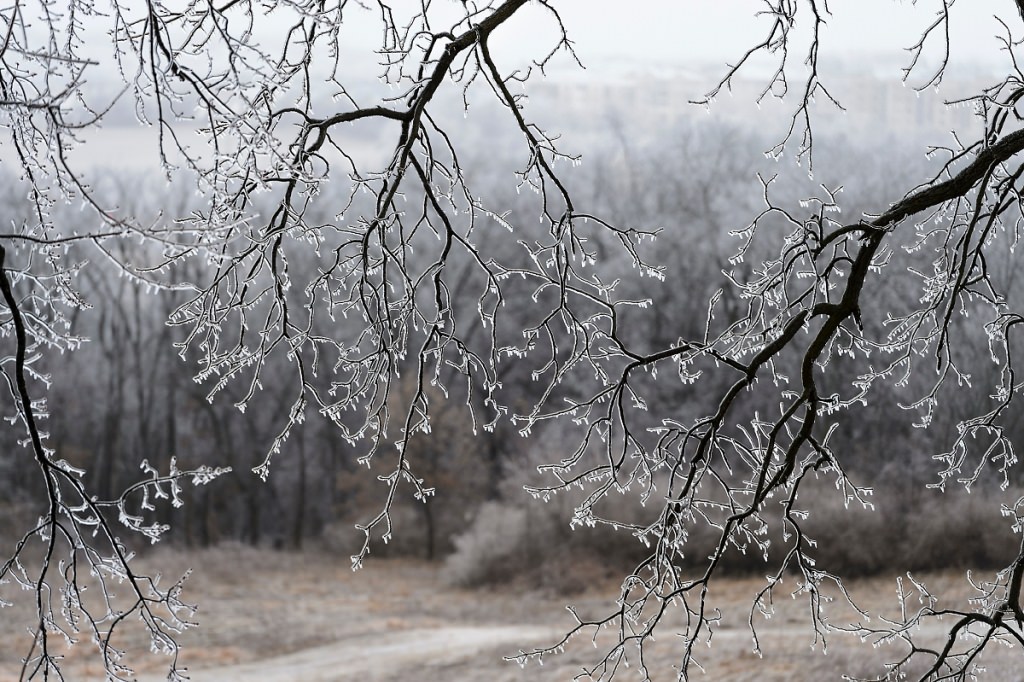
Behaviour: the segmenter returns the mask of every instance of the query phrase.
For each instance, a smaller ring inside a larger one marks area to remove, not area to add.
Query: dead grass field
[[[161,566],[166,575],[174,577],[193,567],[186,595],[201,606],[196,617],[202,625],[182,635],[184,663],[195,682],[219,682],[223,680],[322,681],[514,682],[528,680],[570,680],[598,653],[588,639],[580,639],[563,654],[523,668],[501,659],[521,649],[553,643],[571,621],[563,606],[572,602],[583,614],[598,615],[617,591],[614,581],[598,577],[587,591],[566,597],[525,585],[497,589],[465,590],[446,586],[441,566],[406,560],[379,560],[354,574],[343,557],[315,552],[295,554],[226,546],[194,553],[165,550],[138,560],[143,566]],[[778,615],[761,626],[763,657],[755,655],[746,622],[750,595],[762,584],[754,577],[723,582],[715,596],[724,620],[702,660],[707,672],[690,679],[725,680],[839,680],[843,672],[863,675],[884,673],[881,663],[894,655],[839,635],[830,636],[827,655],[813,647],[804,602],[780,599]],[[31,604],[26,600],[0,613],[0,680],[16,680],[28,640],[23,630],[31,615]],[[892,615],[895,599],[895,579],[874,578],[851,584],[852,592],[867,608]],[[121,644],[133,651],[133,660],[141,682],[164,680],[167,659],[148,653],[148,642],[134,634]],[[678,659],[678,641],[668,627],[652,648],[648,659],[655,682],[676,679],[671,665]],[[1019,651],[995,646],[987,661],[990,680],[1024,680]],[[67,680],[103,680],[93,653],[78,645],[67,652]],[[922,577],[932,586],[958,600],[969,596],[962,576],[950,573]],[[634,669],[622,671],[621,680],[640,679]],[[836,609],[832,620],[839,622],[844,614]]]

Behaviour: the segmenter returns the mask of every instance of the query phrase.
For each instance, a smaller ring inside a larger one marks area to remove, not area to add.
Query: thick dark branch
[[[979,152],[973,161],[952,178],[924,189],[900,201],[869,224],[877,227],[887,227],[909,216],[964,195],[976,184],[993,165],[1004,162],[1024,149],[1024,129],[1006,135],[1003,139]]]
[[[312,127],[329,127],[346,122],[352,122],[366,118],[382,118],[405,122],[410,116],[410,111],[400,111],[381,106],[374,106],[340,113],[321,119],[309,117],[306,112],[295,107],[287,107],[276,111],[274,115],[278,117],[288,113],[294,113],[306,118],[307,123]]]
[[[6,249],[0,244],[0,291],[10,311],[15,330],[16,349],[15,360],[15,380],[18,391],[26,426],[30,435],[34,455],[41,465],[45,468],[47,464],[46,456],[42,444],[25,378],[26,357],[28,342],[25,325],[17,302],[15,298],[5,269]]]

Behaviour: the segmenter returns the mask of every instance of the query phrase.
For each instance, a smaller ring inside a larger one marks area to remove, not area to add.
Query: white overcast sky
[[[630,75],[638,71],[716,66],[733,61],[768,31],[769,20],[755,15],[766,6],[762,0],[549,0],[559,10],[578,54],[588,70],[582,72],[565,57],[556,60],[549,72],[550,77],[600,80]],[[899,67],[910,59],[905,51],[933,19],[943,0],[832,0],[828,3],[833,13],[823,36],[822,58],[826,65],[835,61],[871,68],[874,61],[884,66],[880,75],[899,79]],[[1013,0],[958,0],[952,5],[952,66],[980,65],[1004,75],[1008,60],[994,36],[1005,31],[993,16],[999,15],[1019,37],[1024,37],[1024,24]],[[555,42],[550,14],[537,3],[531,3],[496,34],[492,48],[503,70],[525,65],[548,52]],[[342,33],[342,62],[353,81],[377,81],[379,56],[373,54],[380,33],[375,22],[361,23],[374,16],[371,12],[348,14]],[[794,0],[799,3],[798,30],[806,30],[810,22],[807,0]],[[415,11],[421,3],[413,0],[396,0],[392,4],[398,14]],[[799,44],[791,66],[798,67],[806,48]],[[114,145],[112,153],[121,159],[124,145]],[[101,33],[95,36],[97,47],[110,38]],[[279,38],[274,23],[262,29]],[[757,78],[756,65],[745,74]],[[694,98],[706,92],[706,88],[692,92]],[[457,8],[459,3],[450,0],[446,7]],[[714,85],[710,76],[705,86]],[[446,2],[434,7],[445,9]]]
[[[639,65],[678,66],[693,62],[711,62],[735,59],[747,47],[765,34],[769,26],[767,18],[754,15],[766,6],[763,0],[634,0],[628,3],[608,0],[554,0],[585,64],[599,69],[610,61],[629,61]],[[925,26],[934,21],[942,0],[832,0],[822,55],[825,59],[862,59],[867,56],[900,60]],[[1013,0],[961,0],[952,5],[952,59],[958,63],[1003,64],[1007,61],[994,36],[1005,31],[994,17],[998,14],[1020,37],[1024,37],[1024,25]],[[506,30],[506,48],[534,55],[551,41],[546,21],[539,20],[536,6]],[[801,1],[797,29],[805,29],[811,24],[807,4]]]

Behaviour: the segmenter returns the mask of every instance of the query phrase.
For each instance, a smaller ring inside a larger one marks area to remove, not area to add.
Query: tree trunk
[[[422,504],[425,523],[425,558],[429,561],[434,561],[436,550],[436,525],[431,501],[428,497]]]
[[[307,467],[304,429],[298,429],[295,434],[297,448],[298,470],[298,479],[296,488],[295,515],[292,531],[291,545],[295,549],[301,549],[303,540],[303,533],[305,522],[305,513],[307,490]]]

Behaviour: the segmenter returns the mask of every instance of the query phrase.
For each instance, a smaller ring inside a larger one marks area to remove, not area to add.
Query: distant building
[[[741,127],[754,126],[771,134],[771,126],[782,126],[791,114],[804,83],[790,79],[787,99],[781,102],[768,92],[758,106],[757,100],[767,85],[767,80],[744,75],[733,82],[731,90],[724,87],[709,107],[691,103],[713,87],[723,70],[708,68],[697,71],[671,71],[625,74],[609,82],[587,81],[585,71],[576,77],[530,82],[528,110],[547,122],[571,121],[574,134],[607,134],[611,124],[626,127],[630,135],[655,136],[680,121],[710,115],[721,121]],[[897,68],[891,78],[843,70],[834,75],[824,71],[823,83],[845,108],[845,112],[836,108],[823,94],[817,94],[812,105],[813,123],[820,131],[872,136],[928,134],[931,138],[955,130],[962,133],[980,125],[972,104],[947,106],[946,101],[978,92],[987,83],[978,79],[946,78],[938,92],[933,87],[920,92],[902,82]]]

